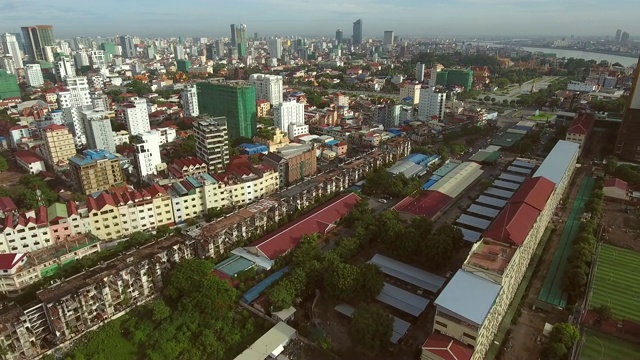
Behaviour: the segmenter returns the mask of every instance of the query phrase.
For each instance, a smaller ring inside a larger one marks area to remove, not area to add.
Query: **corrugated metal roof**
[[[412,266],[376,253],[368,263],[374,264],[380,267],[383,272],[388,275],[399,279],[432,292],[436,292],[441,288],[445,281],[445,278],[438,276]]]
[[[514,175],[506,173],[502,173],[498,178],[502,180],[509,181],[517,183],[522,183],[524,180],[525,182],[526,177]]]
[[[526,175],[530,174],[532,170],[530,169],[523,168],[514,166],[509,166],[507,169],[507,171],[513,172]]]
[[[476,200],[477,203],[483,204],[498,208],[502,208],[506,205],[507,201],[506,200],[498,199],[483,195],[480,195]]]
[[[491,218],[495,218],[498,214],[499,210],[494,209],[475,204],[473,204],[465,211],[467,212],[476,214]]]
[[[460,164],[453,162],[448,162],[433,172],[433,175],[443,177],[454,169],[458,166],[460,165]]]
[[[509,200],[510,203],[517,203],[521,202],[526,203],[539,211],[543,211],[547,201],[553,192],[555,186],[551,181],[543,177],[535,177],[526,180],[515,194]]]
[[[242,299],[243,303],[249,304],[258,298],[263,291],[269,286],[276,281],[282,277],[285,273],[289,271],[289,266],[283,268],[272,274],[251,288],[243,294]]]
[[[519,184],[514,183],[512,182],[508,182],[500,180],[496,180],[493,182],[493,186],[510,190],[515,190],[519,188]]]
[[[496,196],[505,199],[509,199],[514,193],[515,192],[504,190],[498,189],[493,187],[489,187],[485,192],[485,194]]]
[[[536,177],[544,177],[555,183],[556,187],[558,186],[568,169],[574,159],[577,158],[579,151],[579,144],[561,140],[560,139],[542,163],[534,175]]]
[[[404,336],[410,327],[410,323],[396,317],[392,316],[394,320],[393,331],[390,341],[395,344]],[[333,309],[340,313],[345,315],[351,318],[356,309],[350,305],[343,303],[344,304],[339,304]]]
[[[500,285],[460,269],[456,273],[435,301],[438,309],[442,308],[449,313],[478,326],[481,326],[494,303],[500,290]]]
[[[463,239],[466,241],[474,243],[477,242],[480,238],[482,234],[479,232],[474,231],[459,227],[458,228],[462,231],[463,235]]]
[[[490,221],[476,217],[464,214],[462,214],[456,221],[456,223],[469,226],[480,230],[484,230],[488,228],[491,223]]]
[[[267,358],[272,358],[274,354],[278,355],[283,349],[282,347],[295,337],[297,331],[293,328],[283,322],[279,322],[233,360],[263,360]]]
[[[511,165],[525,168],[531,169],[535,168],[536,164],[530,162],[519,160],[514,160],[511,164]]]
[[[522,245],[536,221],[540,212],[536,209],[525,203],[516,203],[518,204],[509,203],[501,212],[491,226],[483,233],[484,237],[503,242],[512,243],[518,245]]]
[[[383,289],[376,298],[377,300],[382,302],[404,312],[416,317],[420,315],[429,304],[429,300],[420,296],[411,293],[400,288],[387,283],[384,283]]]
[[[214,268],[230,276],[234,276],[239,273],[252,267],[256,264],[251,261],[237,255],[233,255],[233,256],[216,265]]]
[[[446,175],[429,189],[433,191],[438,191],[451,197],[455,198],[459,195],[484,172],[479,164],[472,162],[464,162]]]

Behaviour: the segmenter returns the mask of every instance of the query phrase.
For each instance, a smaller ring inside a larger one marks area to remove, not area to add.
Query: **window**
[[[468,334],[464,332],[463,331],[463,336],[475,341],[476,339],[476,337],[472,335]]]

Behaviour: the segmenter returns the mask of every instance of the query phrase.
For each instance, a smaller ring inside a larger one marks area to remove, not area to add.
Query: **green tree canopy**
[[[349,333],[351,339],[354,344],[370,353],[374,353],[384,348],[389,342],[393,332],[393,318],[389,314],[379,307],[374,305],[365,304],[357,308],[354,313]]]

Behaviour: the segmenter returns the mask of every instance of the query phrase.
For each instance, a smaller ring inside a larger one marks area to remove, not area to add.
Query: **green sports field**
[[[638,359],[640,352],[640,346],[619,339],[593,330],[587,329],[584,334],[584,344],[580,352],[580,360],[607,360],[630,359]]]
[[[615,319],[623,319],[640,322],[640,283],[637,279],[638,274],[640,274],[640,253],[606,244],[602,244],[600,249],[590,302],[590,307],[595,308],[602,304],[606,304],[610,305]]]

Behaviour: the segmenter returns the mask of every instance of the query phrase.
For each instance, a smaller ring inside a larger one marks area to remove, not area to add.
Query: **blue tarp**
[[[436,179],[431,179],[424,183],[422,187],[423,190],[427,190],[432,186],[439,180]]]
[[[272,284],[279,279],[286,273],[289,271],[289,267],[286,267],[280,270],[279,270],[266,278],[254,286],[242,295],[242,300],[244,303],[249,304],[257,299],[264,290]]]

